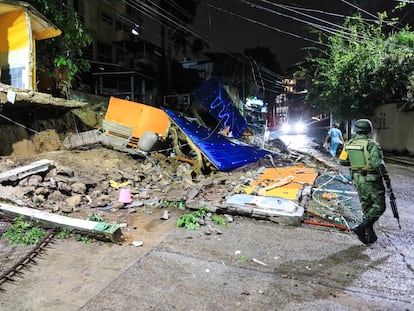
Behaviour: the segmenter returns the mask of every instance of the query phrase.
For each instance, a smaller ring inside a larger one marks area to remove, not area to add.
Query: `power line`
[[[313,40],[297,34],[295,34],[291,32],[285,31],[281,29],[261,22],[241,15],[224,9],[213,5],[202,2],[204,4],[219,11],[226,13],[239,18],[243,20],[248,21],[254,24],[257,24],[272,30],[285,34],[314,43],[320,45],[330,47],[327,44]]]
[[[198,38],[214,46],[218,47],[217,45],[208,40],[204,38],[198,33],[190,27],[186,25],[184,25],[176,21],[175,20],[175,16],[168,12],[165,12],[171,16],[172,17],[170,17],[166,15],[161,12],[157,11],[153,8],[147,5],[140,3],[135,0],[135,1],[130,0],[131,3],[132,1],[137,8],[137,6],[143,9],[147,12],[151,12],[151,16],[148,17],[155,19],[155,17],[161,16],[161,17],[166,19],[173,24],[180,28],[185,30],[193,35]],[[243,63],[245,62],[242,59],[235,57],[234,54],[229,53],[229,52],[224,50],[225,49],[220,48],[220,49],[225,51],[226,55],[227,55],[233,58],[237,61]],[[157,7],[161,9],[158,5],[154,4],[152,1],[148,1],[153,4]],[[242,54],[243,57],[246,58],[246,56]],[[166,25],[167,28],[170,25]],[[162,23],[161,20],[160,23]],[[161,10],[164,11],[166,10]]]
[[[249,5],[278,15],[294,20],[298,22],[304,23],[317,29],[322,30],[331,34],[338,34],[344,37],[349,33],[347,28],[325,20],[318,18],[308,14],[306,14],[290,8],[284,8],[285,10],[292,11],[297,14],[310,18],[314,19],[320,22],[322,22],[341,29],[345,32],[341,32],[333,28],[332,28],[311,22],[286,14],[255,4],[249,1],[243,0],[239,0],[242,2]],[[272,3],[268,1],[264,0],[259,0],[262,2],[283,8],[283,6],[278,4]],[[358,34],[358,37],[364,38],[364,36]]]
[[[166,0],[166,2],[170,4],[170,6],[174,8],[179,12],[185,16],[189,19],[191,20],[192,19],[192,15],[191,17],[186,10],[185,10],[173,0]]]
[[[343,30],[338,30],[330,27],[303,20],[296,17],[285,14],[262,6],[251,2],[246,0],[240,0],[240,1],[253,7],[259,8],[275,14],[280,15],[284,17],[292,19],[299,22],[304,23],[317,29],[321,30],[327,33],[345,38],[347,40],[352,36],[357,43],[363,44],[364,42],[357,39],[368,40],[373,40],[377,41],[379,39],[362,34],[349,31],[346,27],[341,26],[337,25],[325,20],[317,18],[316,17],[293,10],[294,13],[306,16],[317,20],[334,26],[342,29]],[[278,4],[273,3],[266,0],[257,0],[259,1],[279,7],[284,8],[285,6]],[[376,18],[375,21],[380,21],[385,23],[385,20]],[[365,10],[367,14],[371,14]],[[398,47],[400,45],[394,44]],[[375,17],[372,13],[371,15]]]
[[[214,46],[220,50],[224,51],[224,53],[239,62],[243,64],[249,59],[246,55],[240,54],[242,58],[239,58],[234,55],[234,53],[230,53],[226,50],[218,46],[214,43],[198,34],[194,29],[182,23],[182,21],[177,19],[175,15],[163,9],[157,4],[152,1],[148,1],[149,5],[138,0],[123,0],[124,3],[130,6],[140,12],[145,16],[151,19],[168,28],[172,29],[171,25],[174,25],[180,29],[186,31],[196,37],[202,40],[208,44]],[[115,15],[136,26],[140,23],[133,19],[120,14],[120,12],[115,11]],[[161,36],[143,25],[139,25],[140,27],[149,31],[154,34],[159,38],[161,38]],[[274,81],[271,81],[272,84],[278,84],[282,77],[275,75],[277,76]],[[115,8],[107,6],[107,8],[112,10]],[[167,21],[171,24],[166,24],[163,20]],[[171,0],[171,4],[176,4],[175,2]],[[170,40],[167,41],[171,44],[174,43]],[[179,10],[183,10],[180,6]],[[180,32],[178,35],[182,35]],[[103,4],[99,2],[100,5]]]
[[[348,2],[349,1],[343,0],[340,1],[342,2],[368,15],[375,18],[377,20],[382,21],[384,21],[373,14],[353,4]]]
[[[343,18],[344,19],[357,19],[358,17],[340,14],[338,13],[329,12],[318,9],[308,8],[299,7],[295,6],[286,5],[282,5],[280,6],[285,7],[295,9],[299,11],[305,11],[310,12],[317,13],[330,16]],[[363,21],[370,22],[374,22],[378,21],[378,18],[373,19],[361,18]],[[393,22],[391,21],[384,21],[388,24],[393,24]]]

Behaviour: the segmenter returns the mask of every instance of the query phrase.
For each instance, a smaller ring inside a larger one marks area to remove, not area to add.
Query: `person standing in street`
[[[373,228],[374,224],[384,212],[386,207],[385,198],[385,189],[383,181],[390,186],[390,179],[384,162],[382,148],[376,141],[368,137],[373,131],[371,120],[366,119],[360,119],[355,122],[354,127],[355,135],[344,147],[348,155],[353,183],[358,193],[363,216],[362,223],[353,228],[353,232],[358,236],[359,240],[365,244],[376,243],[377,236]]]
[[[330,128],[324,142],[323,146],[328,149],[329,152],[332,156],[332,160],[336,157],[338,149],[339,144],[344,144],[344,141],[341,130],[339,129],[339,125],[335,123],[334,123],[332,127],[333,128]]]

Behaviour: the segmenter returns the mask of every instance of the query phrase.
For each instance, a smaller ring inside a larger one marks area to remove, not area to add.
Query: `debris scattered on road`
[[[255,258],[252,258],[252,260],[253,262],[263,266],[267,266],[267,264]]]
[[[164,220],[168,220],[169,218],[169,211],[167,210],[165,210],[160,218],[160,219]]]
[[[84,214],[86,210],[97,210],[102,213],[110,214],[114,222],[122,222],[127,216],[121,212],[137,215],[138,209],[149,216],[158,208],[165,208],[160,219],[167,220],[171,209],[195,211],[181,216],[177,222],[177,226],[195,230],[205,227],[205,234],[223,234],[214,225],[223,225],[233,222],[233,215],[253,217],[283,224],[298,226],[308,217],[317,217],[338,228],[346,229],[359,220],[352,207],[358,207],[358,201],[348,199],[348,195],[354,190],[346,178],[337,178],[328,176],[340,176],[340,172],[332,170],[324,163],[311,156],[292,151],[280,144],[273,144],[264,149],[243,141],[244,122],[221,129],[220,133],[203,126],[197,118],[190,118],[165,108],[157,108],[143,104],[111,97],[101,130],[85,134],[79,133],[67,138],[64,145],[71,149],[61,151],[50,160],[42,160],[41,165],[28,164],[8,159],[9,163],[0,163],[1,175],[0,196],[22,206],[58,214]],[[231,132],[237,133],[241,140],[231,137]],[[70,157],[82,159],[69,161]],[[311,224],[318,222],[306,219]],[[88,161],[94,161],[93,165],[88,165]]]
[[[145,244],[141,241],[133,241],[131,244],[134,246],[139,247],[144,245]]]

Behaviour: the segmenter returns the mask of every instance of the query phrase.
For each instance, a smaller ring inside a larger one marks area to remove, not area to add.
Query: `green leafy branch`
[[[197,230],[199,229],[199,225],[198,221],[206,216],[206,209],[204,208],[200,208],[200,209],[194,212],[183,215],[178,219],[176,226],[179,227],[184,227],[189,230]]]
[[[32,222],[26,221],[24,216],[19,216],[14,219],[14,222],[10,229],[3,234],[2,238],[8,241],[13,244],[19,244],[30,245],[38,243],[42,239],[46,236],[47,232],[45,229],[35,226]]]

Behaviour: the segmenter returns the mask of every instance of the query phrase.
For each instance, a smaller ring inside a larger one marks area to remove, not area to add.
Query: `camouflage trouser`
[[[376,174],[369,174],[364,175],[359,173],[353,173],[353,181],[358,193],[362,211],[363,213],[363,217],[367,219],[373,219],[377,220],[384,212],[386,207],[385,198],[385,189],[383,184],[382,177]]]

